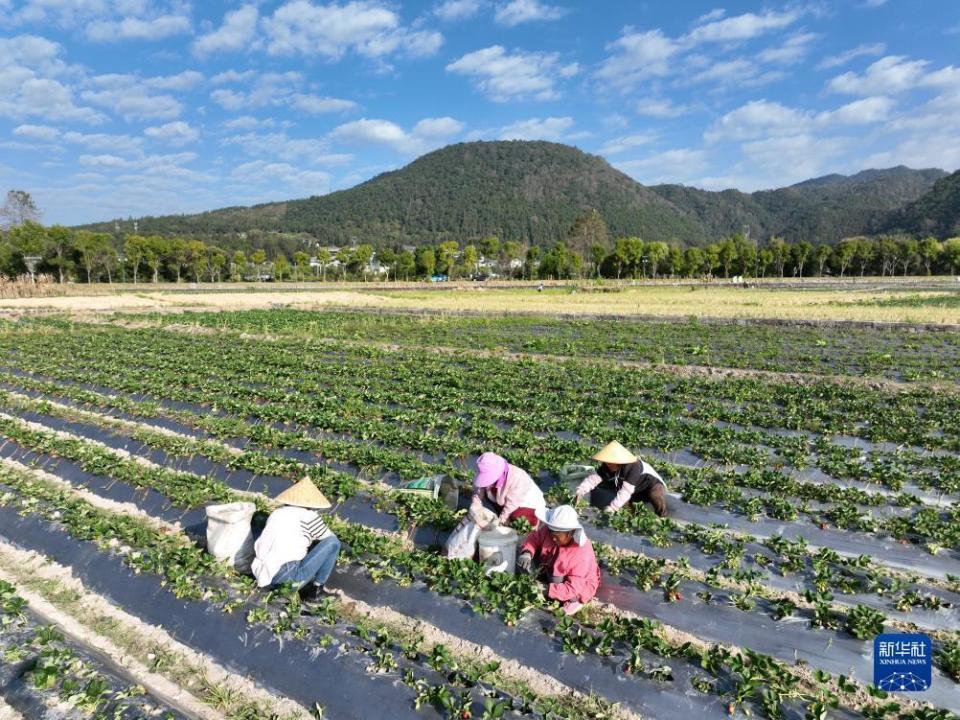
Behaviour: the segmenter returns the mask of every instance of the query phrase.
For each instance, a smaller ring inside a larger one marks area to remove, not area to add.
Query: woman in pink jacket
[[[563,603],[563,610],[568,615],[572,615],[595,596],[600,584],[600,572],[591,543],[585,534],[574,508],[568,505],[561,505],[548,512],[541,514],[542,525],[528,535],[522,546],[517,562],[519,570],[536,574],[547,582],[546,597]]]
[[[498,518],[500,525],[522,516],[535,528],[539,522],[537,513],[546,509],[544,497],[538,486],[524,470],[510,464],[502,457],[492,452],[486,452],[477,459],[477,473],[474,479],[474,493],[471,504],[471,511],[476,517],[476,510],[484,505],[484,499],[498,514]]]

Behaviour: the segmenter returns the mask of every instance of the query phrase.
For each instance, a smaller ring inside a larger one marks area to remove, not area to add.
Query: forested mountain
[[[895,214],[891,223],[894,228],[918,234],[946,237],[960,235],[960,170],[938,180],[930,191]]]
[[[544,245],[566,237],[576,218],[595,208],[607,223],[611,237],[631,236],[700,245],[748,229],[756,239],[779,235],[791,241],[834,242],[845,236],[872,233],[887,228],[891,213],[918,199],[946,174],[939,170],[912,170],[904,167],[865,171],[849,177],[832,175],[785,188],[748,194],[733,190],[711,192],[678,185],[642,186],[598,157],[566,145],[535,141],[466,142],[431,152],[399,170],[379,175],[353,188],[322,196],[246,208],[234,207],[193,215],[140,218],[140,233],[225,238],[254,230],[309,234],[325,244],[341,245],[352,241],[377,245],[424,244],[446,240],[469,241],[490,235]],[[86,227],[111,231],[112,221]]]

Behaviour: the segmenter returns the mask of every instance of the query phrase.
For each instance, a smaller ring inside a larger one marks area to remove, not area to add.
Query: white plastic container
[[[513,529],[499,526],[487,531],[480,532],[477,540],[479,549],[479,562],[485,566],[487,574],[497,572],[514,573],[518,540],[517,534]]]
[[[252,502],[236,502],[226,504],[214,505],[206,507],[207,521],[207,548],[209,553],[219,560],[228,562],[239,572],[248,572],[254,556],[254,542],[251,530],[251,520],[257,508]]]

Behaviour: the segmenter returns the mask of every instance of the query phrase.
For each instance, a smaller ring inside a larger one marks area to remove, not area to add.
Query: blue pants
[[[311,581],[319,585],[323,585],[332,573],[342,545],[336,536],[331,536],[319,542],[310,550],[302,560],[289,562],[282,565],[273,578],[272,585],[279,585],[287,583],[293,583],[300,587]]]

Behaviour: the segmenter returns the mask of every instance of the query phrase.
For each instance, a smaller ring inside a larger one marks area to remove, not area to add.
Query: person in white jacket
[[[580,500],[589,494],[591,504],[600,507],[606,512],[615,513],[628,503],[638,499],[649,503],[657,515],[663,517],[667,515],[666,490],[665,481],[654,468],[628,450],[617,441],[612,441],[592,457],[601,463],[597,471],[584,479],[575,491],[576,499]]]
[[[471,504],[471,516],[478,516],[477,509],[485,504],[498,514],[498,524],[505,524],[514,519],[521,517],[525,519],[535,528],[539,523],[538,512],[542,513],[546,508],[545,499],[540,489],[526,471],[507,462],[502,456],[492,452],[486,452],[477,459],[477,471],[474,481],[474,493]]]
[[[327,596],[339,596],[338,591],[327,589],[325,585],[335,566],[340,550],[340,541],[328,527],[317,510],[331,508],[330,503],[307,476],[299,482],[281,493],[276,499],[282,506],[272,512],[263,531],[255,544],[255,556],[251,568],[259,588],[291,583],[297,585],[303,602],[314,603]]]

